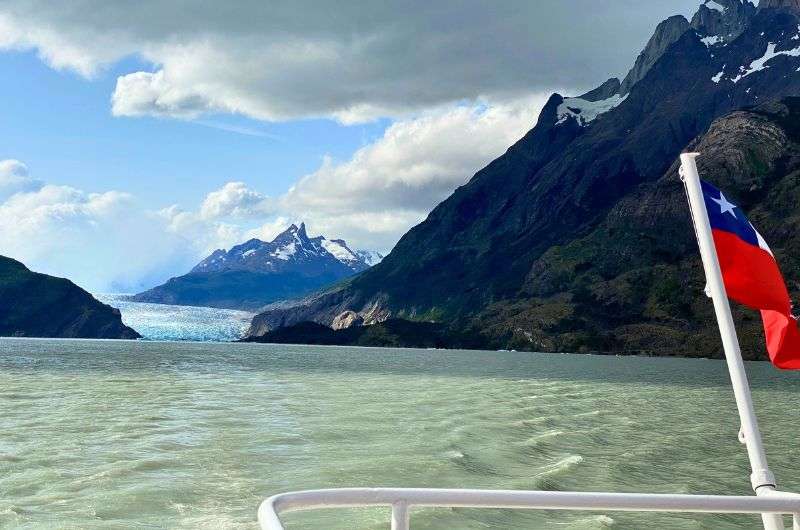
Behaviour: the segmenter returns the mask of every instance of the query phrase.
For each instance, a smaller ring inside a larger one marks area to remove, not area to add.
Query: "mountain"
[[[293,225],[270,242],[252,239],[227,251],[220,249],[216,250],[185,275],[171,279],[164,284],[134,296],[133,301],[255,310],[274,302],[304,295],[316,289],[331,284],[371,267],[371,260],[381,255],[374,253],[361,253],[351,250],[343,239],[328,240],[321,236],[309,238],[304,223],[299,226]]]
[[[279,328],[260,337],[250,337],[244,340],[250,342],[262,342],[274,344],[292,344],[337,345],[383,347],[439,348],[446,347],[468,349],[480,348],[485,342],[478,333],[455,333],[442,324],[425,322],[413,322],[401,319],[390,319],[370,326],[352,326],[347,328],[335,329],[313,322],[304,322],[294,326]]]
[[[370,266],[372,266],[378,263],[383,260],[385,256],[377,251],[363,250],[357,250],[355,253],[363,262]]]
[[[68,280],[33,272],[19,262],[7,257],[0,256],[0,336],[78,338],[133,339],[141,337],[137,332],[123,324],[118,310],[100,302],[91,295]]]
[[[791,193],[773,191],[772,184],[788,177],[794,144],[776,145],[771,133],[792,139],[794,125],[783,116],[797,116],[792,100],[785,100],[772,112],[761,104],[800,94],[800,34],[797,1],[763,1],[757,10],[746,0],[707,0],[690,21],[678,16],[661,23],[623,82],[613,79],[579,98],[552,94],[531,131],[434,209],[426,220],[409,231],[382,262],[343,285],[290,306],[271,308],[255,317],[249,334],[256,339],[280,327],[311,321],[328,326],[343,312],[352,311],[366,324],[399,318],[442,323],[456,331],[479,330],[487,346],[545,351],[646,352],[669,355],[718,355],[719,343],[711,323],[710,305],[701,295],[697,254],[675,165],[677,155],[698,137],[703,174],[743,200],[744,208],[773,214]],[[790,247],[791,231],[761,230],[776,248]],[[732,178],[736,171],[758,175],[760,187]],[[750,341],[752,358],[763,355],[763,344]],[[741,313],[736,318],[757,320],[757,314]],[[757,108],[744,115],[734,111]]]

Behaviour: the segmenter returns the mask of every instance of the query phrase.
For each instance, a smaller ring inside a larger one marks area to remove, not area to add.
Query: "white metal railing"
[[[708,495],[566,492],[498,490],[371,488],[345,488],[302,491],[275,495],[263,501],[258,510],[258,519],[262,530],[285,530],[279,515],[287,512],[330,508],[391,507],[391,530],[408,530],[410,513],[413,508],[447,507],[454,508],[486,508],[538,510],[613,511],[754,514],[793,515],[793,530],[800,530],[800,495],[775,491],[759,496],[726,496]]]

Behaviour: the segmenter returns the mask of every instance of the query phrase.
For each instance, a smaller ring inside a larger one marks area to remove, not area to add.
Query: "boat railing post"
[[[410,516],[408,503],[404,501],[398,501],[393,503],[391,509],[391,530],[409,530],[410,522]]]
[[[685,186],[707,282],[707,292],[712,299],[722,341],[741,424],[741,430],[751,466],[751,485],[757,495],[767,494],[775,490],[775,477],[769,470],[760,432],[757,421],[737,335],[731,312],[714,242],[695,159],[699,153],[685,153],[680,156],[681,164],[680,175]],[[783,521],[780,515],[763,514],[762,519],[765,530],[784,530]]]

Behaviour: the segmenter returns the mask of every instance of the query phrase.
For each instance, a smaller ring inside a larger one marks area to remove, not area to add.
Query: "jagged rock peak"
[[[755,6],[748,0],[705,0],[692,18],[691,26],[700,33],[709,37],[718,37],[719,42],[730,42],[739,36],[746,28],[756,11]]]
[[[690,27],[688,20],[681,15],[675,15],[661,22],[643,50],[637,58],[633,67],[622,82],[619,94],[624,95],[629,93],[632,87],[647,74],[650,69],[669,47],[679,39]]]
[[[620,80],[615,77],[608,80],[598,87],[578,97],[586,101],[595,102],[605,100],[611,97],[619,92],[621,85]]]
[[[287,229],[282,232],[273,239],[273,242],[278,243],[293,240],[297,238],[301,240],[305,240],[309,239],[306,230],[305,223],[301,223],[299,227],[295,224],[291,224]]]
[[[800,15],[800,0],[760,0],[758,7],[758,9],[778,9],[791,12]]]

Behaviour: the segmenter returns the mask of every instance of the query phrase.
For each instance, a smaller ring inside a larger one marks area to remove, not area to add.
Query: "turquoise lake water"
[[[255,529],[257,504],[275,492],[311,488],[353,486],[445,487],[749,494],[747,459],[736,437],[738,423],[724,363],[718,361],[454,351],[432,351],[177,342],[0,339],[0,528],[94,529],[147,528]],[[411,525],[418,529],[641,529],[757,528],[753,517],[606,513],[550,513],[442,509],[414,512]],[[771,465],[782,488],[800,490],[800,376],[777,371],[767,364],[747,364]],[[386,529],[389,521],[386,510],[347,510],[287,515],[287,529]]]

